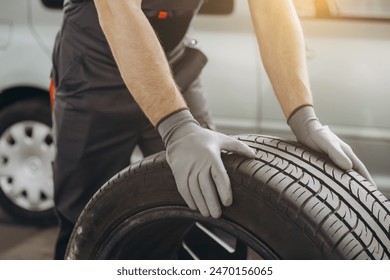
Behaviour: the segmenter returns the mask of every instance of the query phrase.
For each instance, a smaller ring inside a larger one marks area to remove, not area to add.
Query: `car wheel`
[[[390,203],[376,188],[354,171],[342,172],[328,160],[295,143],[267,136],[247,135],[238,138],[256,151],[256,159],[247,159],[231,153],[223,153],[222,157],[232,184],[234,201],[232,206],[223,209],[222,218],[216,219],[203,217],[187,207],[177,191],[173,176],[163,153],[149,157],[119,173],[105,184],[94,196],[83,211],[75,227],[67,249],[66,258],[71,259],[389,259],[390,243],[389,225]]]
[[[40,99],[26,99],[14,103],[2,109],[0,113],[0,204],[4,210],[11,215],[24,223],[35,224],[52,224],[56,221],[54,212],[52,171],[51,164],[54,154],[54,150],[51,129],[51,115],[50,106],[46,100]]]

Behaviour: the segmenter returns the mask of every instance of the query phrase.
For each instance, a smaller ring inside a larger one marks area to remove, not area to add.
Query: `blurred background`
[[[62,0],[0,0],[0,259],[50,259],[56,234],[56,222],[53,210],[53,190],[51,164],[54,152],[51,130],[50,86],[51,54],[55,36],[60,27],[62,16]],[[327,124],[338,136],[351,145],[355,152],[368,168],[384,195],[390,198],[390,97],[390,0],[294,0],[304,31],[310,79],[317,113],[322,123]],[[210,59],[202,75],[210,105],[218,130],[230,134],[255,133],[272,135],[294,139],[278,104],[262,64],[251,22],[247,1],[241,0],[209,0],[194,23],[193,38]]]

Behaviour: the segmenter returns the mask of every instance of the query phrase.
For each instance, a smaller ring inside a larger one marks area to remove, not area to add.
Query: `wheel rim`
[[[184,207],[167,206],[147,210],[125,219],[118,223],[105,234],[94,254],[97,259],[279,259],[278,255],[267,245],[241,226],[223,218],[218,219],[206,218]]]
[[[19,207],[28,211],[38,212],[48,210],[54,206],[53,197],[53,187],[51,163],[54,156],[54,148],[51,130],[49,126],[40,122],[34,121],[23,121],[14,124],[8,128],[0,137],[0,189],[10,201]]]

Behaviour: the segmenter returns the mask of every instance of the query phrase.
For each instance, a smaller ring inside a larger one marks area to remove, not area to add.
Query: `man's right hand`
[[[233,199],[230,181],[225,168],[221,159],[221,151],[223,150],[240,154],[249,158],[255,158],[255,153],[251,148],[237,140],[233,138],[223,134],[203,128],[199,125],[188,110],[182,110],[172,115],[161,122],[158,126],[158,130],[166,146],[167,160],[172,170],[179,192],[190,208],[194,210],[198,209],[203,216],[210,216],[217,218],[221,216],[222,212],[220,202],[225,206],[231,206]]]

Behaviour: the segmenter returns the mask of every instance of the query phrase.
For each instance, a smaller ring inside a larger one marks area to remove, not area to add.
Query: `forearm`
[[[304,105],[310,105],[313,103],[312,98],[307,70],[305,48],[302,30],[295,9],[291,0],[249,0],[252,18],[258,41],[262,60],[276,95],[287,119],[295,109]]]
[[[171,74],[170,68],[160,44],[153,30],[141,9],[141,0],[125,1],[95,0],[95,4],[99,15],[99,20],[123,79],[126,85],[136,101],[153,124],[155,125],[164,117],[175,111],[187,107],[177,87]]]

